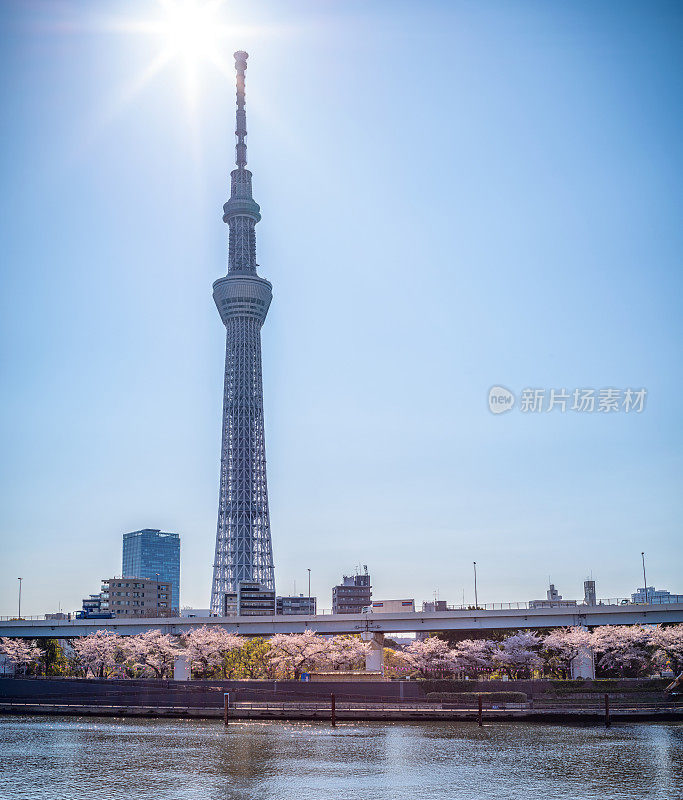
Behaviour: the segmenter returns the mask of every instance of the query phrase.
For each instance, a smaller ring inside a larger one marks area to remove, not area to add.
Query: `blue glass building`
[[[172,588],[171,610],[179,612],[180,578],[180,534],[163,532],[157,529],[144,529],[123,534],[122,577],[138,577],[153,580],[170,581]]]

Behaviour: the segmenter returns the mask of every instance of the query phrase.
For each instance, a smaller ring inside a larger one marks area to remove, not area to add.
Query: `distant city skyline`
[[[290,595],[310,584],[320,610],[331,607],[331,589],[358,564],[368,564],[375,597],[474,602],[472,562],[477,561],[478,602],[524,601],[545,596],[549,576],[564,598],[583,598],[583,582],[592,572],[598,597],[629,597],[643,582],[640,551],[646,551],[647,584],[680,593],[681,451],[681,206],[680,9],[668,3],[474,4],[441,2],[378,4],[281,0],[223,12],[233,29],[220,47],[229,66],[237,48],[250,52],[249,151],[264,221],[259,225],[259,256],[277,292],[263,335],[268,484],[277,594]],[[120,564],[122,533],[148,527],[179,532],[183,540],[181,606],[207,607],[215,540],[224,343],[208,288],[225,263],[227,238],[221,210],[229,187],[228,157],[234,142],[234,79],[205,63],[191,94],[178,62],[150,71],[159,44],[113,23],[159,12],[152,0],[6,5],[0,9],[4,121],[0,322],[2,472],[0,476],[0,615],[15,614],[20,576],[23,615],[74,609]],[[490,413],[488,395],[494,386],[521,396],[524,389],[647,389],[643,413]]]

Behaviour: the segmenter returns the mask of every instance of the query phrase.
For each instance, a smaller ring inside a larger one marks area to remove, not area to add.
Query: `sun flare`
[[[217,72],[227,80],[226,86],[234,85],[233,51],[250,48],[251,43],[285,35],[287,30],[281,26],[246,24],[237,5],[226,0],[150,0],[144,16],[117,17],[93,15],[93,23],[97,29],[146,40],[149,59],[119,88],[93,123],[93,129],[100,129],[125,108],[154,81],[163,75],[180,89],[178,95],[183,99],[185,107],[183,118],[192,131],[193,140],[198,141],[199,112],[202,95],[212,83],[208,73]]]
[[[161,4],[162,14],[158,23],[158,34],[171,57],[178,57],[193,64],[205,58],[213,61],[220,56],[220,42],[225,38],[226,26],[222,24],[219,15],[223,3],[218,0],[211,2],[201,2],[201,0],[162,0]]]
[[[156,0],[158,12],[151,18],[125,21],[116,26],[118,30],[143,35],[150,38],[159,48],[143,77],[137,84],[137,90],[165,68],[175,65],[179,67],[187,101],[190,106],[196,106],[201,83],[199,79],[200,71],[203,66],[209,65],[230,76],[230,55],[235,48],[235,40],[244,36],[245,27],[226,23],[225,0]]]

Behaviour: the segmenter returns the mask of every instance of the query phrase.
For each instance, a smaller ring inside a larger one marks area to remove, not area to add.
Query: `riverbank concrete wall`
[[[478,693],[503,692],[523,692],[532,704],[575,705],[587,704],[608,692],[616,703],[653,703],[663,699],[667,679],[629,679],[605,681],[500,680],[474,681],[328,681],[322,680],[309,682],[260,680],[198,681],[0,677],[0,702],[27,702],[70,704],[205,708],[223,708],[224,693],[229,693],[231,702],[305,702],[328,698],[332,693],[342,702],[349,701],[383,703],[422,702],[430,692]]]
[[[371,702],[396,702],[425,699],[418,681],[319,681],[311,682],[254,680],[216,681],[133,680],[58,678],[20,678],[0,678],[0,701],[46,702],[146,706],[223,707],[225,693],[229,693],[233,702],[281,702],[314,700],[328,697],[333,693],[343,699]]]

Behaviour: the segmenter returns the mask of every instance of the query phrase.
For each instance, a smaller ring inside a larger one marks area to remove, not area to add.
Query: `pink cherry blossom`
[[[14,666],[16,670],[25,672],[31,665],[36,663],[40,660],[41,652],[33,640],[16,639],[0,637],[0,654],[4,655]]]

